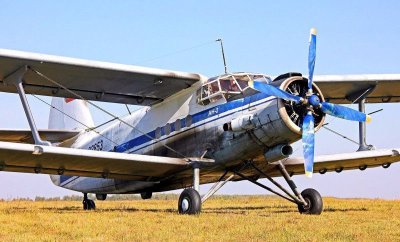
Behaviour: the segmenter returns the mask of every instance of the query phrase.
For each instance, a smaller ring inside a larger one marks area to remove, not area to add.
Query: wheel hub
[[[311,202],[309,198],[304,198],[304,200],[306,204],[301,206],[303,206],[303,207],[306,211],[310,210],[311,206]]]
[[[188,211],[189,207],[189,200],[186,198],[185,197],[182,201],[181,208],[182,206],[182,210],[185,212]]]

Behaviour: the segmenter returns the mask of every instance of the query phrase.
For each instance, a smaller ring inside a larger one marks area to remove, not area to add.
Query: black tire
[[[107,194],[96,194],[96,199],[98,200],[102,200],[102,201],[106,200],[107,196]]]
[[[88,200],[89,206],[89,210],[95,210],[96,208],[96,206],[94,200]]]
[[[83,208],[84,210],[88,210],[89,208],[88,200],[83,200],[82,204],[83,202]]]
[[[180,214],[188,214],[192,215],[195,214],[199,214],[201,211],[201,198],[198,192],[191,188],[189,188],[184,190],[181,194],[179,198],[178,205],[178,210]]]
[[[152,196],[152,192],[150,191],[146,191],[148,192],[143,192],[140,194],[142,199],[150,199]]]
[[[302,214],[319,215],[322,213],[323,207],[323,201],[321,196],[318,191],[317,191],[313,189],[305,189],[301,194],[304,199],[307,203],[307,205],[306,206],[302,205],[298,205],[299,212]]]
[[[94,201],[89,199],[85,199],[84,201],[83,199],[83,209],[86,210],[95,210],[96,206],[95,207],[95,203]]]

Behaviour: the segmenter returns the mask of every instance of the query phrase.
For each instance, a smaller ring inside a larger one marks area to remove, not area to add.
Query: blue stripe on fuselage
[[[216,106],[202,111],[198,113],[192,115],[192,125],[200,122],[206,119],[237,108],[242,107],[249,104],[266,98],[271,96],[261,93],[259,93],[254,95],[222,104]],[[115,147],[114,151],[122,153],[137,146],[139,146],[155,139],[155,129],[146,135],[142,135],[135,138]],[[161,136],[165,135],[165,132],[163,128],[161,128]],[[171,132],[175,131],[174,129],[174,125],[171,125]]]
[[[254,95],[240,99],[228,102],[202,111],[198,113],[192,115],[192,125],[200,122],[206,119],[237,108],[245,106],[257,101],[270,97],[262,93],[259,93]],[[114,151],[122,153],[137,146],[139,146],[153,140],[149,137],[155,138],[155,130],[147,133],[147,135],[142,135],[115,147]],[[65,186],[80,177],[74,176],[60,175],[60,185]],[[186,127],[186,120],[181,118],[181,123],[182,127]],[[161,129],[161,136],[165,135],[164,126]],[[223,118],[228,115],[223,116],[218,118],[210,121],[211,122],[218,120],[219,118]],[[175,125],[171,125],[171,132],[175,131],[174,126]],[[173,137],[169,136],[165,138],[157,141],[157,142]],[[264,102],[253,106],[257,106],[266,102]],[[192,129],[193,128],[182,131],[184,132]],[[146,146],[139,149],[138,150],[145,148]],[[201,124],[197,126],[204,125],[205,124]],[[267,101],[273,101],[271,99]]]

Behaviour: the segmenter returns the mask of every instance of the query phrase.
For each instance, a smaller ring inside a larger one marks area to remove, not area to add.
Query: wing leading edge
[[[25,73],[24,80],[24,88],[27,93],[32,94],[73,98],[77,98],[35,72],[36,71],[66,87],[88,100],[139,105],[150,105],[159,102],[172,95],[192,85],[204,77],[198,74],[127,65],[56,56],[25,52],[10,50],[0,49],[0,91],[15,93],[17,89],[11,85],[5,85],[4,79],[25,65],[32,68]]]

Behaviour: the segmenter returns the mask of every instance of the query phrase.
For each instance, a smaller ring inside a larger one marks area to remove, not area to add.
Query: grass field
[[[36,241],[41,240],[52,241],[57,240],[68,241],[77,240],[84,241],[175,241],[179,240],[194,241],[336,241],[400,241],[400,201],[371,200],[367,199],[346,199],[324,198],[324,213],[319,216],[300,215],[294,205],[281,199],[268,196],[242,196],[228,197],[223,196],[212,198],[203,205],[203,212],[200,216],[177,215],[177,201],[175,197],[167,197],[149,200],[113,201],[96,201],[97,211],[83,211],[80,201],[7,201],[0,202],[0,240],[27,241]]]

